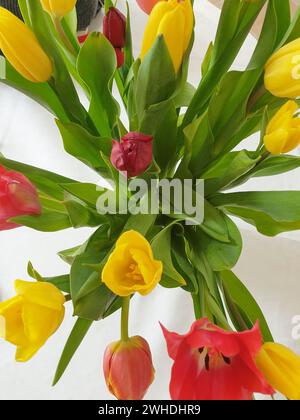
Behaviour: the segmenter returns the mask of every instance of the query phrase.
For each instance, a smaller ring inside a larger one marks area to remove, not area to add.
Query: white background
[[[107,344],[119,338],[119,313],[109,319],[94,324],[59,384],[51,389],[51,383],[60,354],[74,322],[69,304],[64,322],[59,330],[30,362],[18,365],[14,360],[14,346],[0,341],[0,399],[112,399],[105,386],[102,370],[102,355]],[[300,281],[299,277],[300,253],[300,232],[283,235],[274,239],[264,237],[255,232],[253,228],[240,222],[245,248],[235,271],[254,294],[265,313],[277,340],[292,347],[300,354],[300,342],[292,339],[292,318],[300,313]],[[64,152],[58,131],[51,115],[29,99],[4,85],[0,85],[0,151],[7,157],[48,169],[83,181],[98,182],[97,175]],[[130,328],[132,334],[142,334],[151,344],[156,372],[156,380],[147,394],[148,399],[169,399],[168,389],[171,362],[167,356],[165,344],[158,324],[159,320],[167,327],[182,333],[187,331],[194,318],[190,296],[181,290],[168,290],[158,287],[151,295],[144,298],[135,297],[132,303]],[[66,273],[68,268],[56,255],[58,251],[82,243],[92,232],[88,229],[70,230],[49,234],[40,233],[24,228],[0,233],[0,300],[4,300],[14,295],[13,282],[16,278],[29,279],[25,269],[29,259],[44,276]],[[190,80],[196,85],[200,76],[201,61],[209,43],[214,38],[219,12],[206,1],[198,1],[196,8],[196,41],[191,63]],[[244,188],[254,190],[299,189],[300,170],[288,174],[271,178],[260,178],[249,182]],[[146,17],[131,0],[131,5],[136,54],[138,53]],[[254,39],[249,38],[234,67],[241,68],[246,65],[255,44]],[[248,140],[246,146],[255,147],[257,138]],[[124,5],[124,0],[118,3]]]

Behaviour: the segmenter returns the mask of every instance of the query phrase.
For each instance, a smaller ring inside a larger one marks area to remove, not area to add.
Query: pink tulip
[[[9,221],[10,218],[26,215],[37,215],[41,213],[41,207],[37,191],[35,187],[25,176],[18,172],[6,170],[4,167],[0,166],[0,230],[6,230],[15,228],[19,226],[15,223]]]
[[[153,8],[160,0],[137,0],[137,2],[140,7],[145,13],[150,14]]]

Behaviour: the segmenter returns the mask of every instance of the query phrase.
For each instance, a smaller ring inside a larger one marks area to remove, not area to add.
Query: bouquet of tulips
[[[139,56],[133,57],[129,2],[126,17],[111,0],[106,0],[103,33],[92,33],[80,46],[76,34],[75,0],[19,0],[23,21],[0,7],[0,81],[26,94],[48,109],[55,119],[66,151],[98,173],[100,185],[86,183],[0,156],[0,231],[24,226],[46,232],[86,226],[94,228],[94,233],[83,243],[58,253],[68,266],[67,274],[46,278],[29,263],[27,272],[33,281],[16,280],[15,284],[16,296],[0,304],[0,336],[16,346],[16,361],[25,362],[32,358],[63,322],[65,305],[72,305],[76,319],[57,368],[54,383],[58,382],[93,322],[104,320],[116,311],[120,312],[121,336],[108,346],[103,361],[104,373],[108,389],[119,399],[142,399],[155,377],[150,346],[142,336],[130,336],[128,325],[130,304],[135,305],[135,294],[148,295],[156,287],[173,288],[180,287],[190,294],[195,314],[195,321],[186,335],[180,335],[158,326],[157,334],[163,334],[169,356],[174,361],[170,382],[171,399],[250,400],[256,392],[272,396],[277,390],[290,399],[300,399],[300,358],[285,346],[275,343],[265,318],[255,299],[232,270],[242,251],[241,235],[231,216],[239,218],[255,226],[260,234],[271,236],[300,228],[300,191],[230,192],[253,177],[277,175],[300,167],[300,158],[287,154],[300,144],[300,121],[298,110],[300,91],[300,8],[292,19],[288,0],[224,0],[216,35],[199,67],[199,85],[193,87],[188,81],[189,56],[193,48],[195,17],[192,0],[137,0],[138,5],[149,15]],[[261,33],[247,67],[241,71],[230,71],[231,67],[253,25],[265,5],[266,11]],[[241,149],[240,143],[254,133],[259,133],[254,150]],[[80,102],[79,92],[86,93],[88,108]]]

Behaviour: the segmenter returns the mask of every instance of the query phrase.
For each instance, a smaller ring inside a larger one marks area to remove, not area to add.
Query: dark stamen
[[[203,353],[204,347],[200,348],[199,347],[198,351],[201,355],[202,351]]]
[[[209,370],[209,364],[210,358],[209,360],[209,356],[208,353],[205,357],[205,367],[208,372]]]
[[[222,357],[225,363],[229,365],[230,365],[231,361],[229,357],[227,357],[222,354]]]

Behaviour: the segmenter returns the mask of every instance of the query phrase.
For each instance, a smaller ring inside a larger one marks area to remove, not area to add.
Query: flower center
[[[134,283],[143,283],[143,277],[141,273],[137,264],[132,262],[129,266],[128,268],[128,272],[126,273],[126,277],[132,281]]]
[[[221,353],[212,349],[203,347],[198,349],[198,351],[204,363],[205,369],[208,371],[212,369],[214,369],[222,367],[225,365],[229,365],[231,364],[231,360],[229,357],[225,356]]]

